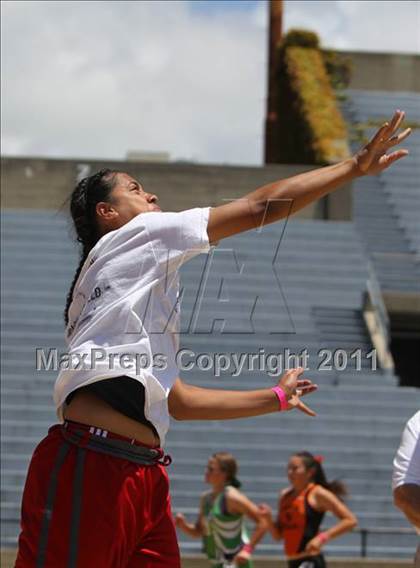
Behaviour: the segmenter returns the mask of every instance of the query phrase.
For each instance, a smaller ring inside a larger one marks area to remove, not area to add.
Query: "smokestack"
[[[277,47],[281,41],[282,33],[283,0],[269,0],[269,26],[268,49],[268,70],[267,105],[265,127],[265,140],[264,159],[265,163],[273,163],[274,159],[274,151],[278,117],[277,116],[278,108],[276,80],[276,73],[278,70],[278,64]]]

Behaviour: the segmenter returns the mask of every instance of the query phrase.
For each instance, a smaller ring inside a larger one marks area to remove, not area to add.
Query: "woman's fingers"
[[[388,125],[384,131],[383,134],[384,141],[388,138],[394,134],[399,127],[403,120],[405,116],[404,112],[400,110],[396,110],[391,120],[387,123]]]
[[[284,389],[287,395],[288,396],[292,395],[296,390],[298,383],[298,377],[305,371],[301,366],[297,368],[291,369],[285,372],[278,383],[280,387]]]
[[[402,143],[411,133],[411,129],[407,128],[398,135],[397,132],[401,125],[405,117],[405,111],[397,110],[390,121],[383,124],[370,141],[363,149],[356,154],[356,158],[359,169],[363,174],[372,175],[376,174],[387,168],[396,161],[408,155],[408,150],[400,150],[387,155],[386,152],[391,148]]]
[[[376,147],[382,143],[385,137],[388,132],[390,125],[387,121],[376,133],[370,141],[367,146],[368,148],[372,148]]]
[[[314,392],[318,389],[317,385],[312,383],[311,379],[302,378],[300,379],[296,378],[304,372],[304,368],[300,367],[298,368],[289,370],[284,374],[279,382],[280,386],[289,388],[290,398],[288,402],[289,406],[289,410],[296,408],[310,416],[316,416],[316,413],[313,411],[300,400],[300,397]]]
[[[304,368],[297,368],[286,372],[282,377],[278,384],[284,388],[288,388],[289,396],[294,394],[299,391],[303,394],[307,394],[314,391],[318,388],[316,384],[315,386],[310,379],[297,379],[297,375],[304,372]]]
[[[387,135],[390,136],[396,132],[400,126],[405,117],[405,112],[400,110],[397,110],[394,114],[394,115],[389,125]]]
[[[383,155],[379,160],[379,163],[381,166],[388,167],[393,163],[398,160],[408,155],[409,154],[408,150],[402,149],[387,155],[387,154]]]
[[[394,115],[390,122],[386,122],[376,133],[367,146],[371,148],[376,148],[382,144],[388,145],[392,140],[391,146],[399,143],[405,139],[411,132],[411,129],[406,129],[403,133],[398,136],[394,136],[398,129],[401,125],[405,117],[405,112],[397,110]]]
[[[297,409],[306,414],[310,416],[316,416],[316,413],[301,401],[298,395],[296,393],[288,402],[289,406],[289,410],[292,410]]]
[[[296,390],[296,394],[299,396],[304,396],[311,393],[316,391],[318,389],[318,385],[314,384],[312,386],[312,384],[305,387],[299,388]]]
[[[316,391],[318,389],[318,385],[314,384],[311,380],[307,379],[299,379],[297,382],[296,390],[296,394],[299,396],[303,396],[311,393]]]
[[[312,381],[309,379],[308,379],[304,378],[306,379],[298,379],[297,382],[297,388],[304,388],[304,387],[313,385]]]
[[[302,367],[298,367],[296,368],[290,369],[288,372],[298,377],[303,373],[305,369]]]
[[[317,414],[300,400],[298,400],[296,407],[297,409],[306,414],[310,416],[315,417],[316,415]]]
[[[404,140],[410,135],[412,131],[411,128],[408,128],[398,135],[395,135],[391,137],[388,141],[386,145],[389,148],[401,143]]]
[[[297,380],[297,384],[300,386],[304,386],[312,384],[312,382],[311,380],[306,378],[302,378]]]

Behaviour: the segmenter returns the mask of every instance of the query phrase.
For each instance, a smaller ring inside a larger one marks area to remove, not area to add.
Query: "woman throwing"
[[[237,478],[237,462],[230,453],[220,452],[213,455],[208,462],[205,479],[212,489],[202,495],[200,505],[200,513],[195,524],[188,523],[182,514],[176,514],[176,525],[189,536],[203,539],[203,549],[213,568],[221,568],[239,566],[246,568],[253,568],[251,555],[256,545],[266,532],[266,524],[258,507],[238,490],[241,485]],[[248,517],[256,523],[256,527],[250,539],[244,523],[244,517]]]
[[[269,525],[270,533],[275,540],[283,539],[289,568],[326,568],[326,562],[320,550],[326,542],[353,529],[357,523],[356,518],[340,499],[347,493],[345,486],[339,481],[328,482],[320,459],[305,451],[294,454],[289,460],[287,471],[291,486],[283,491],[280,495],[277,520],[273,521],[270,508],[264,504],[260,508]],[[339,519],[337,524],[323,532],[319,532],[319,528],[326,512],[330,512]]]
[[[302,369],[294,369],[284,375],[276,387],[244,392],[204,389],[184,383],[178,376],[176,361],[179,325],[178,294],[179,289],[178,270],[183,263],[224,238],[280,220],[359,176],[378,173],[408,153],[404,150],[386,152],[409,135],[409,129],[396,135],[405,113],[397,111],[390,123],[385,123],[369,144],[351,159],[261,187],[241,199],[213,208],[197,208],[177,213],[160,211],[156,196],[146,192],[137,180],[120,171],[103,170],[81,181],[71,195],[71,213],[81,250],[81,259],[69,291],[65,312],[66,334],[69,358],[68,365],[59,372],[54,391],[54,399],[61,424],[54,425],[35,450],[29,468],[23,497],[17,568],[43,567],[176,568],[180,566],[179,553],[171,511],[165,466],[169,461],[162,452],[170,415],[178,420],[229,419],[254,416],[295,408],[313,414],[300,400],[300,395],[311,393],[317,387],[301,377]]]

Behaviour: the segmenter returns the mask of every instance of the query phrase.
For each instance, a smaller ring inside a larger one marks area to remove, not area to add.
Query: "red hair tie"
[[[324,456],[320,455],[316,455],[315,457],[314,455],[314,459],[317,463],[322,464],[324,460]]]

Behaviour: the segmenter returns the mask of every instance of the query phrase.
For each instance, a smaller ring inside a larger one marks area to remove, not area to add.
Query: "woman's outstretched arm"
[[[391,164],[407,155],[409,151],[402,149],[387,154],[388,150],[399,144],[408,137],[411,132],[409,128],[398,135],[396,133],[404,119],[405,113],[397,110],[391,121],[384,124],[367,145],[360,150],[355,156],[337,164],[317,169],[263,186],[239,199],[211,209],[208,224],[208,234],[210,242],[216,242],[223,238],[271,223],[287,217],[345,184],[360,176],[369,175],[375,175],[388,168]]]
[[[178,378],[170,391],[168,401],[169,412],[174,419],[181,420],[221,420],[250,417],[279,411],[279,401],[276,394],[270,388],[248,391],[238,391],[218,390],[202,388],[185,383]],[[316,415],[299,398],[314,391],[318,388],[310,380],[297,378],[304,372],[302,368],[288,370],[283,376],[277,385],[284,390],[288,403],[287,410],[298,409],[312,416]]]

